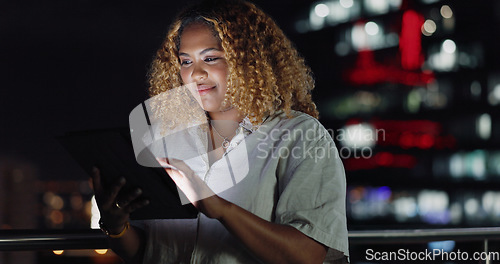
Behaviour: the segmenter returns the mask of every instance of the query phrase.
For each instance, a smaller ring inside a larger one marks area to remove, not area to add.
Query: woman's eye
[[[189,60],[181,60],[181,66],[187,65],[191,63],[191,61]]]
[[[220,58],[207,58],[206,57],[205,62],[213,62],[217,60],[218,59]]]

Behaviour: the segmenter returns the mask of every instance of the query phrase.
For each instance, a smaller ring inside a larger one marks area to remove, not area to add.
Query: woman
[[[348,251],[345,212],[345,174],[331,137],[316,119],[318,114],[310,94],[314,86],[309,69],[292,45],[272,19],[251,3],[236,1],[207,1],[182,12],[173,24],[153,63],[150,75],[150,94],[154,96],[184,84],[195,83],[210,125],[206,131],[209,142],[204,166],[193,168],[181,162],[172,161],[180,170],[165,169],[177,184],[184,180],[191,184],[197,180],[211,187],[227,173],[220,164],[225,160],[248,162],[243,178],[232,186],[203,199],[190,199],[201,213],[197,219],[157,220],[145,221],[129,226],[129,213],[149,203],[141,195],[141,190],[124,194],[120,193],[124,180],[117,183],[110,189],[102,188],[98,168],[93,179],[97,202],[100,208],[102,225],[109,237],[112,249],[126,261],[142,263],[342,263],[347,261]],[[246,166],[234,166],[233,174]]]

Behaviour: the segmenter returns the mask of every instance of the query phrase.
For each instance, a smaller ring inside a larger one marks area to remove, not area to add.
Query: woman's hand
[[[180,190],[184,193],[190,202],[201,212],[210,218],[221,219],[225,211],[231,204],[225,200],[216,195],[201,178],[192,171],[183,161],[175,159],[169,159],[161,158],[163,159],[158,159],[159,163],[163,166],[165,170],[176,184]]]
[[[118,234],[124,230],[126,224],[129,220],[130,213],[150,203],[149,201],[141,196],[142,190],[138,188],[132,190],[128,192],[123,192],[122,188],[125,184],[125,179],[121,178],[117,181],[109,188],[105,188],[102,183],[99,169],[94,167],[92,177],[92,182],[96,200],[101,216],[101,220],[111,234]]]
[[[245,246],[266,263],[321,263],[326,256],[327,248],[323,245],[308,237],[293,227],[284,225],[277,224],[267,221],[244,209],[221,198],[213,193],[204,181],[198,176],[183,162],[179,160],[162,158],[158,160],[176,184],[183,192],[189,200],[197,209],[208,217],[218,219],[225,227],[230,232],[242,241]]]

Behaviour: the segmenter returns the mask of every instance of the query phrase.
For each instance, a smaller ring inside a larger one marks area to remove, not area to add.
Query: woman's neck
[[[211,112],[207,112],[211,120],[228,120],[233,121],[237,123],[239,123],[243,120],[244,116],[244,115],[239,112],[236,108],[232,108],[224,111]]]

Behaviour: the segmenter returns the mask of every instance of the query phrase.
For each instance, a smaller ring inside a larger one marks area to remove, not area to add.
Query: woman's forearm
[[[170,169],[166,169],[169,174],[184,193],[191,194],[188,198],[198,210],[210,218],[218,219],[226,228],[230,232],[242,241],[244,245],[263,261],[270,263],[322,263],[326,255],[326,247],[320,243],[309,237],[291,226],[282,225],[269,222],[247,211],[242,208],[227,201],[214,194],[210,196],[204,190],[209,189],[203,181],[191,171],[184,168],[184,173]],[[208,198],[198,200],[198,196],[192,195],[201,193]],[[177,166],[185,165],[180,162]]]
[[[141,229],[131,226],[125,233],[122,237],[118,238],[109,238],[109,243],[112,250],[118,255],[127,263],[142,263],[144,252],[146,238],[145,232]]]
[[[237,237],[258,257],[262,260],[268,263],[322,263],[326,255],[327,248],[322,244],[305,235],[293,227],[284,225],[276,224],[265,220],[249,212],[238,206],[226,201],[225,209],[219,220],[231,233]]]

